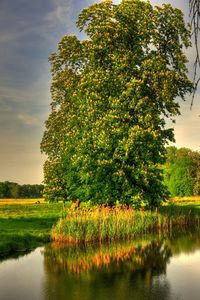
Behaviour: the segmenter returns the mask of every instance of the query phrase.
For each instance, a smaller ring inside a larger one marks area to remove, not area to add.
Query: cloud
[[[72,17],[73,5],[73,1],[71,0],[66,1],[60,0],[53,0],[54,8],[52,11],[50,11],[44,19],[46,21],[50,23],[51,24],[58,24],[58,23],[70,25],[71,28],[73,26]]]
[[[1,0],[0,3],[0,153],[1,169],[0,180],[12,180],[23,183],[28,182],[41,182],[42,174],[42,166],[43,160],[39,149],[44,127],[44,122],[47,118],[50,106],[50,67],[48,61],[49,54],[56,50],[57,44],[63,35],[69,33],[76,32],[75,25],[75,16],[79,10],[80,1],[73,0],[50,0],[46,1],[36,0],[32,1],[22,0]],[[81,1],[81,5],[85,6],[84,1]]]
[[[36,125],[40,124],[40,123],[36,117],[26,114],[22,114],[24,113],[17,115],[17,120],[18,118],[21,122],[22,121],[23,124],[28,125]]]
[[[174,128],[174,133],[176,142],[175,144],[178,148],[183,147],[191,148],[191,149],[199,151],[200,149],[200,133],[199,128],[200,116],[199,118],[200,112],[200,95],[198,92],[195,97],[195,100],[191,111],[190,107],[191,101],[191,97],[187,97],[187,98],[185,102],[181,100],[179,102],[181,115],[176,117],[176,121],[175,124],[171,123],[168,119],[167,122],[167,128]],[[172,144],[171,142],[170,145]]]

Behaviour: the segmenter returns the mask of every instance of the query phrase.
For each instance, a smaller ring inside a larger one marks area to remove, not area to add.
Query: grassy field
[[[194,196],[190,197],[179,197],[171,198],[167,204],[162,206],[160,209],[160,213],[169,215],[170,216],[180,216],[178,215],[187,216],[185,217],[191,216],[191,218],[198,217],[200,217],[200,196]]]
[[[40,204],[35,204],[36,200],[23,199],[17,200],[12,200],[9,199],[5,200],[0,200],[0,232],[1,236],[0,243],[0,257],[4,257],[13,253],[16,251],[25,251],[36,247],[43,244],[45,242],[50,241],[50,233],[53,225],[55,225],[59,218],[62,214],[62,204],[51,204],[45,203],[40,200]]]
[[[182,205],[186,205],[187,206],[192,205],[193,207],[196,206],[200,206],[200,196],[192,196],[188,197],[184,196],[186,197],[175,197],[170,199],[170,204]]]
[[[39,201],[41,205],[42,203],[43,205],[44,201],[41,197],[41,199],[0,199],[0,206],[3,205],[22,205],[35,204],[37,204],[35,203]]]

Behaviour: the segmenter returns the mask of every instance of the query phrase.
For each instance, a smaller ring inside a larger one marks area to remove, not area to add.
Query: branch
[[[191,103],[191,107],[192,109],[195,94],[199,83],[200,82],[200,78],[197,73],[198,73],[198,69],[200,69],[200,50],[199,46],[200,42],[199,43],[200,29],[200,0],[189,0],[190,11],[191,23],[193,29],[192,34],[194,37],[196,53],[196,56],[194,64],[194,75],[193,79],[194,85],[194,90]]]

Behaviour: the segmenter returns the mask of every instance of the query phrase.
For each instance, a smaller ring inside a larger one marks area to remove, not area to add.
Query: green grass
[[[173,217],[184,216],[189,218],[193,220],[195,218],[199,218],[200,216],[200,197],[198,196],[196,197],[178,197],[171,199],[167,205],[163,205],[160,209],[160,213],[166,215]]]
[[[4,257],[13,253],[16,251],[26,251],[34,248],[45,243],[46,242],[50,241],[50,233],[53,225],[55,225],[58,219],[62,213],[62,204],[53,204],[43,203],[38,205],[34,204],[23,205],[22,204],[8,204],[0,206],[0,232],[1,236],[0,243],[0,257]]]

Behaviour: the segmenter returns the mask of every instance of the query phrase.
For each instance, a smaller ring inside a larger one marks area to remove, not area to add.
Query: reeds
[[[147,211],[139,211],[132,208],[127,209],[119,207],[115,207],[111,208],[107,207],[105,208],[97,206],[91,209],[81,209],[73,210],[67,209],[65,218],[60,218],[56,226],[53,228],[51,237],[53,241],[63,242],[69,244],[83,244],[93,242],[111,241],[127,239],[134,237],[134,236],[161,231],[171,232],[174,226],[178,226],[199,225],[200,215],[196,215],[189,210],[180,210],[176,211],[173,207],[164,209],[162,213]]]
[[[158,222],[158,216],[156,213],[140,211],[136,211],[132,209],[124,209],[116,207],[112,208],[107,208],[95,207],[89,210],[79,209],[75,211],[69,210],[66,217],[60,219],[58,223],[54,228],[52,232],[52,239],[55,241],[61,241],[66,242],[70,244],[76,244],[92,242],[98,241],[117,240],[126,238],[131,237],[143,233],[147,233],[151,227],[155,227]]]

